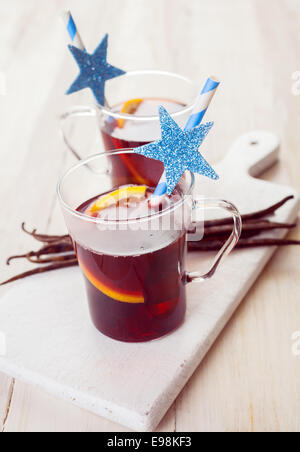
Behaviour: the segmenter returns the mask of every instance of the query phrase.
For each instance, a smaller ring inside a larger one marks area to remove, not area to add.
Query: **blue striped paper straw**
[[[192,113],[189,118],[185,127],[185,131],[191,129],[197,126],[201,123],[203,118],[212,99],[220,83],[220,82],[211,77],[209,77],[206,82],[196,102]]]
[[[63,11],[61,15],[69,35],[73,44],[74,45],[78,48],[82,50],[86,50],[85,46],[82,40],[71,13],[69,10],[65,10],[67,11]],[[105,96],[105,106],[109,108],[109,105]]]
[[[185,130],[189,130],[199,125],[200,125],[210,103],[220,83],[212,77],[209,77],[206,82],[200,94],[197,99],[192,113],[189,118],[185,127]],[[167,190],[167,183],[165,170],[151,198],[151,205],[157,205],[160,201],[162,197],[166,194]]]
[[[62,18],[64,22],[69,35],[73,44],[78,48],[85,51],[85,47],[82,40],[80,35],[73,18],[71,13],[68,9],[68,11],[63,11],[62,14]]]

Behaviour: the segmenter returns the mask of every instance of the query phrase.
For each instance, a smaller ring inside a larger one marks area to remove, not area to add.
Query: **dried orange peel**
[[[126,101],[120,113],[127,114],[134,114],[137,110],[139,106],[143,101],[143,99],[137,98],[135,99],[133,99]],[[121,118],[117,120],[117,123],[119,128],[123,128],[125,123],[125,119]]]
[[[123,200],[129,199],[131,197],[140,198],[144,197],[147,189],[146,185],[137,186],[128,186],[120,188],[106,195],[101,196],[95,203],[86,210],[86,213],[92,215],[117,203]]]

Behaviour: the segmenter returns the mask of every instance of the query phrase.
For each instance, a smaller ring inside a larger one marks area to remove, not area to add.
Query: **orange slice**
[[[87,209],[86,213],[91,215],[102,210],[130,197],[143,198],[147,189],[146,185],[141,185],[139,186],[128,186],[120,188],[106,195],[101,196],[92,206]]]
[[[133,99],[126,101],[122,108],[121,113],[132,114],[134,114],[137,110],[139,106],[143,101],[143,99],[137,98],[138,99]],[[125,123],[125,119],[121,118],[117,121],[119,129],[120,128],[123,128]]]
[[[110,298],[120,302],[131,303],[144,303],[144,297],[142,293],[127,293],[122,291],[115,288],[112,288],[102,282],[98,279],[94,277],[94,275],[84,266],[80,262],[80,266],[84,274],[91,284],[95,287],[100,291]]]

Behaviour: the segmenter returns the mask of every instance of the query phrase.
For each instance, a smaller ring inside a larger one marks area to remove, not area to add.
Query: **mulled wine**
[[[171,114],[182,110],[185,105],[181,103],[167,99],[146,98],[136,102],[135,98],[132,101],[134,108],[130,109],[130,100],[125,103],[121,103],[112,108],[112,113],[130,112],[132,119],[116,119],[111,116],[106,118],[101,124],[100,128],[105,149],[107,150],[129,148],[135,148],[156,140],[160,139],[160,127],[158,119],[154,120],[148,119],[157,117],[159,105],[163,105],[167,110]],[[121,154],[119,160],[119,164],[123,166],[129,175],[132,177],[133,183],[140,184],[145,184],[149,186],[155,186],[163,171],[163,165],[161,162],[144,158],[138,158],[133,154]],[[124,109],[124,105],[128,105],[128,109]]]
[[[119,179],[114,176],[115,160],[119,160],[120,153],[126,155],[134,153],[133,149],[128,150],[107,152],[93,156],[69,169],[58,184],[58,194],[64,216],[69,233],[72,238],[81,268],[85,278],[92,320],[98,330],[115,339],[131,342],[147,341],[165,335],[180,326],[184,319],[186,307],[186,283],[205,281],[213,276],[222,259],[234,248],[240,235],[241,227],[241,218],[235,207],[226,201],[209,198],[192,198],[194,179],[192,173],[186,171],[170,197],[165,196],[162,203],[157,203],[152,199],[153,189],[143,185],[133,184],[132,178],[120,173]],[[222,248],[209,271],[204,275],[197,271],[187,272],[185,267],[186,247],[186,235],[196,214],[215,207],[230,213],[233,219],[233,232]]]
[[[186,233],[182,230],[165,230],[139,229],[132,234],[121,230],[105,231],[105,239],[97,249],[97,245],[91,249],[75,240],[75,248],[79,263],[84,274],[92,320],[97,329],[112,338],[129,342],[147,341],[165,335],[179,326],[184,320],[186,305],[184,272],[186,249]],[[153,207],[148,202],[154,190],[141,186],[127,186],[98,197],[86,201],[76,210],[92,217],[107,220],[129,221],[151,215]],[[156,208],[160,210],[167,209],[180,200],[180,195],[176,190],[171,197],[166,197],[164,205]],[[96,232],[101,235],[101,229]],[[95,222],[94,228],[99,227]]]

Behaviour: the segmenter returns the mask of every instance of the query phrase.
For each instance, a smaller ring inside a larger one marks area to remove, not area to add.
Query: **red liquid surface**
[[[114,255],[97,253],[75,242],[75,247],[79,262],[84,273],[91,317],[96,328],[107,336],[119,340],[129,342],[147,341],[165,335],[180,326],[185,316],[186,306],[184,273],[186,250],[185,234],[161,249],[136,255]],[[77,209],[83,213],[93,200],[89,200]],[[115,231],[115,239],[118,240],[118,231]]]

